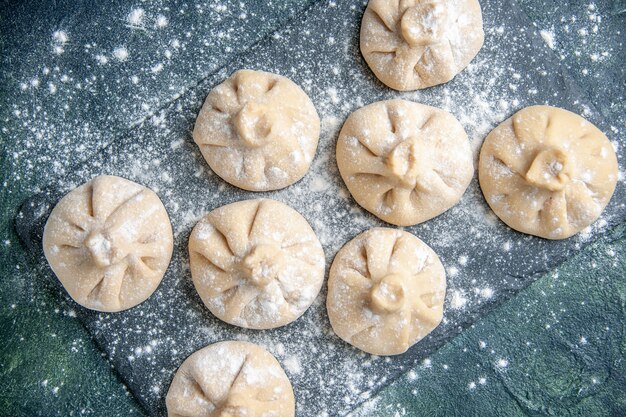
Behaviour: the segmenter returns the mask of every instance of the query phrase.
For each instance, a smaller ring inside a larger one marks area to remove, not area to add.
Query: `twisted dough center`
[[[260,244],[253,247],[249,254],[245,256],[241,262],[241,269],[244,275],[249,282],[258,287],[264,287],[277,278],[283,267],[283,256],[279,247],[273,244]]]
[[[398,144],[386,158],[385,163],[390,173],[391,177],[397,181],[402,186],[406,188],[415,188],[416,186],[420,171],[425,171],[426,165],[424,158],[420,158],[420,154],[416,140],[409,139]]]
[[[119,263],[132,251],[132,242],[121,233],[107,230],[106,228],[96,227],[92,232],[88,234],[84,242],[85,247],[87,248],[93,262],[100,268],[106,268]]]
[[[571,158],[563,151],[556,149],[548,149],[538,153],[525,176],[526,180],[537,187],[552,191],[562,191],[570,181],[572,170]]]
[[[272,130],[273,118],[270,109],[265,105],[252,102],[247,102],[234,117],[233,123],[238,136],[247,148],[258,148],[265,145]]]
[[[387,314],[396,312],[403,308],[406,303],[406,293],[403,282],[406,280],[406,276],[399,274],[391,274],[386,276],[372,287],[370,294],[370,303],[372,310],[380,314]]]
[[[441,5],[439,1],[433,1],[426,3],[422,3],[407,9],[402,16],[400,23],[400,27],[402,38],[411,46],[426,46],[439,43],[443,40],[447,24],[448,16],[446,8]]]

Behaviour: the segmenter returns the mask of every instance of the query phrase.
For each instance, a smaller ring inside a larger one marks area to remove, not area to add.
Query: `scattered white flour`
[[[289,356],[282,361],[282,363],[286,369],[291,375],[296,374],[300,374],[302,371],[302,366],[298,357],[296,356]]]
[[[56,55],[62,55],[65,51],[64,47],[68,42],[69,38],[66,32],[61,30],[53,32],[53,43],[52,47],[53,51]]]
[[[168,19],[163,15],[158,15],[156,21],[156,27],[159,28],[163,28],[167,26],[168,24]]]
[[[127,60],[129,56],[129,53],[126,47],[122,46],[118,47],[113,50],[113,55],[117,60],[122,62]]]
[[[328,89],[328,93],[330,100],[333,104],[337,104],[340,103],[340,98],[339,98],[337,89],[333,87],[332,87]]]
[[[63,45],[67,43],[69,39],[67,33],[64,31],[60,30],[53,32],[53,38],[55,42],[61,45]]]
[[[496,366],[497,367],[501,369],[507,368],[509,366],[509,362],[507,359],[501,358],[502,359],[498,359],[495,364]]]
[[[141,8],[137,8],[132,10],[131,11],[128,15],[127,20],[129,25],[136,27],[142,27],[145,16],[145,10]]]
[[[330,188],[330,184],[323,177],[319,176],[315,176],[311,182],[310,186],[310,190],[313,192],[320,193],[325,191],[329,189]]]
[[[541,36],[550,49],[555,49],[555,37],[554,32],[545,30],[541,30],[540,33]]]
[[[463,309],[466,305],[468,301],[468,300],[465,296],[463,291],[459,290],[453,290],[451,291],[450,292],[450,307],[453,309]]]
[[[449,266],[447,269],[447,273],[449,277],[456,277],[459,273],[459,269],[455,266]]]
[[[155,74],[156,74],[160,73],[163,69],[164,67],[163,63],[159,63],[157,64],[151,68],[151,72]]]
[[[157,189],[177,231],[175,257],[162,285],[148,301],[127,313],[87,315],[81,310],[69,314],[79,315],[107,352],[113,366],[122,371],[130,367],[142,376],[129,380],[134,393],[149,404],[160,403],[175,369],[191,352],[205,344],[224,339],[246,339],[265,346],[276,354],[295,384],[299,410],[305,415],[338,415],[351,408],[438,346],[428,336],[404,358],[383,359],[361,354],[334,336],[324,313],[324,289],[314,304],[293,326],[268,332],[241,330],[224,325],[211,316],[197,298],[189,280],[186,246],[187,235],[201,214],[225,203],[255,196],[224,184],[217,176],[211,174],[190,137],[193,121],[208,90],[235,69],[231,65],[218,69],[252,41],[241,29],[240,15],[276,48],[261,46],[243,58],[246,65],[287,75],[304,88],[314,101],[323,124],[320,145],[311,170],[297,185],[266,195],[291,205],[307,218],[324,244],[328,268],[336,251],[354,235],[372,226],[388,226],[358,208],[340,180],[334,159],[334,143],[345,117],[355,109],[377,99],[403,97],[450,110],[466,128],[475,156],[487,132],[522,107],[539,102],[560,103],[560,97],[543,84],[555,67],[543,64],[547,56],[541,55],[528,73],[526,33],[503,26],[486,25],[487,44],[472,64],[451,83],[423,91],[402,93],[384,90],[360,61],[356,42],[361,12],[346,2],[337,2],[328,13],[318,6],[330,29],[324,40],[304,21],[295,33],[285,30],[269,34],[277,18],[254,14],[236,2],[184,5],[174,13],[153,2],[141,2],[142,8],[123,9],[112,25],[130,35],[136,28],[141,36],[123,38],[112,44],[95,32],[77,44],[74,29],[48,31],[42,42],[49,52],[40,65],[27,69],[8,85],[16,98],[5,106],[8,121],[1,132],[17,144],[10,155],[12,176],[4,181],[3,190],[12,190],[18,180],[25,185],[47,177],[55,190],[64,192],[98,173],[116,173]],[[511,233],[490,212],[474,182],[459,204],[447,213],[416,228],[407,228],[439,252],[453,282],[447,295],[444,322],[435,332],[443,340],[456,334],[460,322],[486,312],[487,299],[495,299],[530,282],[506,276],[507,267],[529,243],[522,235]],[[589,20],[563,23],[580,36],[581,46],[563,53],[579,54],[592,76],[595,67],[611,60],[616,53],[591,42],[603,36],[601,24],[591,11]],[[555,29],[540,35],[556,53],[563,40]],[[91,64],[84,74],[74,72],[62,61],[71,57]],[[503,274],[483,273],[480,258],[500,266]],[[195,19],[193,25],[181,31],[178,13]],[[499,370],[509,367],[508,359],[488,358]],[[432,372],[433,360],[426,358],[417,372]],[[282,47],[291,51],[287,60],[275,60]],[[540,260],[523,263],[530,270],[543,268]],[[621,138],[622,124],[616,123],[610,137]],[[466,381],[486,385],[486,378],[473,376]],[[489,355],[486,341],[479,341],[480,354]],[[584,242],[604,230],[591,228]],[[103,148],[116,155],[93,156]],[[614,146],[623,154],[623,142],[615,141]],[[611,223],[611,213],[607,213],[604,226]],[[584,110],[580,103],[571,103],[572,108]],[[24,196],[38,191],[25,187]],[[415,370],[408,373],[407,378],[418,377]],[[36,279],[19,279],[35,284]]]
[[[108,59],[105,55],[99,54],[95,56],[96,61],[101,65],[104,65],[108,63]]]
[[[485,299],[489,299],[493,297],[494,296],[494,292],[493,289],[489,288],[482,288],[484,289],[480,289],[480,296]]]

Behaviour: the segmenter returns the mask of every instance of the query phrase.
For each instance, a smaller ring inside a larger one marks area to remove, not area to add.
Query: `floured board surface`
[[[583,115],[607,132],[605,124],[560,69],[536,32],[512,1],[482,0],[487,43],[468,69],[446,85],[411,93],[397,93],[381,85],[365,65],[358,49],[358,33],[364,4],[351,2],[319,3],[162,109],[159,113],[112,143],[87,163],[24,204],[15,225],[26,245],[34,249],[33,267],[56,281],[41,252],[41,233],[49,212],[63,194],[98,174],[115,174],[146,185],[158,193],[169,212],[176,236],[173,260],[158,290],[143,304],[119,314],[102,314],[76,307],[79,317],[103,349],[126,384],[151,415],[165,415],[165,395],[175,370],[189,354],[208,344],[222,340],[243,339],[264,345],[281,361],[294,386],[298,416],[344,415],[410,366],[423,359],[462,330],[592,240],[626,217],[623,180],[601,219],[588,230],[566,241],[553,242],[512,232],[489,211],[475,179],[459,204],[449,211],[426,224],[405,228],[429,244],[440,256],[449,276],[444,321],[434,332],[403,355],[383,359],[361,353],[333,335],[324,306],[325,288],[304,316],[288,326],[266,332],[234,328],[214,318],[203,305],[192,284],[188,266],[187,240],[193,225],[204,213],[230,202],[265,196],[287,203],[308,219],[324,246],[328,267],[338,249],[355,235],[373,226],[388,226],[362,210],[353,202],[340,178],[334,158],[335,142],[340,128],[347,115],[359,107],[378,100],[400,97],[449,110],[463,123],[476,153],[489,130],[524,106],[543,103],[563,107]],[[308,92],[322,119],[320,145],[311,170],[305,178],[287,189],[270,193],[250,193],[232,187],[211,173],[190,136],[194,120],[208,91],[240,67],[264,70],[288,76]],[[623,145],[616,143],[618,155],[625,155]]]

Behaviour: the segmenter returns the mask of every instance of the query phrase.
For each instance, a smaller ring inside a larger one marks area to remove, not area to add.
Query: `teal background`
[[[624,322],[625,306],[626,223],[542,278],[466,331],[353,412],[355,416],[437,415],[446,416],[540,415],[613,416],[626,415],[626,403],[624,399],[626,343]],[[2,158],[0,162],[0,369],[0,416],[70,416],[74,415],[127,416],[144,414],[76,318],[72,306],[56,293],[58,289],[44,281],[28,282],[24,270],[31,267],[11,225],[20,202],[51,180],[34,166],[30,175],[15,171],[10,161],[17,141],[7,132],[17,122],[11,112],[12,92],[21,73],[36,62],[40,50],[20,49],[21,42],[43,35],[37,23],[61,14],[59,7],[77,7],[68,3],[4,2],[0,13],[0,109]],[[626,106],[624,98],[624,37],[626,5],[624,1],[560,1],[518,0],[537,28],[554,33],[554,53],[561,58],[562,67],[586,92],[590,100],[614,128],[612,137],[622,141]],[[283,2],[255,27],[257,39],[309,4],[303,1]],[[122,118],[105,126],[112,134],[132,122]],[[86,160],[92,149],[80,155]],[[110,7],[128,7],[123,2]],[[71,147],[71,141],[58,146]],[[47,37],[42,48],[49,48]],[[604,59],[602,51],[611,51]]]

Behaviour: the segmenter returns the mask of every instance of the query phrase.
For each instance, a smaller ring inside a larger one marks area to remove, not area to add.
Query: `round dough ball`
[[[290,382],[278,361],[268,352],[259,346],[248,342],[234,341],[227,341],[210,345],[195,352],[185,360],[176,373],[166,396],[166,404],[169,417],[269,417],[295,417],[295,402],[293,390]]]
[[[617,159],[612,144],[599,129],[578,115],[563,109],[547,106],[531,106],[520,111],[497,127],[488,135],[481,149],[479,167],[479,181],[486,200],[497,216],[513,229],[548,239],[565,239],[577,233],[591,224],[599,217],[613,195],[618,177]]]
[[[285,204],[270,199],[259,199],[236,202],[213,210],[194,227],[189,243],[191,273],[194,284],[204,303],[215,316],[228,323],[245,328],[264,329],[279,327],[296,320],[312,303],[321,289],[324,276],[325,260],[322,246],[307,221],[297,212]]]
[[[337,253],[329,274],[327,305],[330,322],[336,334],[345,341],[366,352],[377,355],[394,355],[403,353],[437,327],[442,319],[446,284],[444,268],[435,252],[418,238],[408,232],[385,228],[373,228],[350,241]]]
[[[212,170],[230,184],[249,191],[265,191],[281,189],[296,182],[306,174],[315,155],[320,133],[320,120],[313,103],[302,89],[286,77],[261,71],[240,70],[210,92],[199,114],[193,133],[193,138]]]
[[[468,138],[461,124],[447,111],[404,100],[388,100],[374,103],[359,109],[349,116],[340,132],[336,153],[340,173],[350,192],[359,205],[386,222],[396,225],[407,226],[426,221],[446,211],[459,201],[473,177],[473,159]]]
[[[115,312],[131,308],[146,300],[157,288],[169,264],[173,248],[172,228],[165,208],[157,195],[150,189],[121,177],[103,175],[97,177],[75,189],[63,197],[52,211],[44,229],[43,242],[44,253],[52,269],[70,295],[76,302],[89,309],[107,312]]]
[[[478,0],[410,0],[406,1],[370,0],[364,14],[361,26],[360,45],[363,56],[375,75],[385,84],[394,89],[402,91],[421,89],[448,82],[466,67],[477,54],[483,45],[484,37],[481,8]]]

